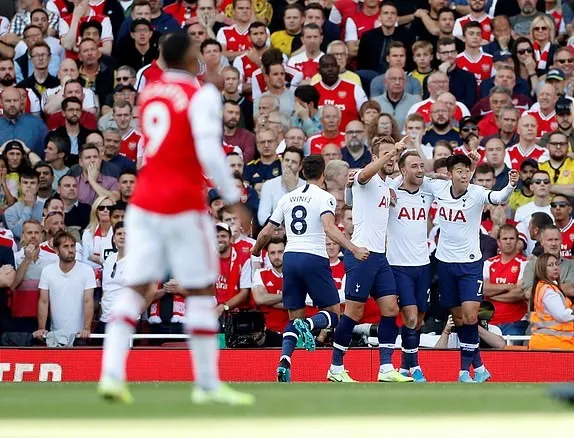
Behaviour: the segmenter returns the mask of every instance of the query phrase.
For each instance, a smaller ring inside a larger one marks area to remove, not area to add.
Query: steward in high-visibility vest
[[[561,297],[564,305],[564,309],[572,309],[572,300],[565,296],[559,286],[554,283],[544,280],[540,280],[536,286],[535,293],[533,299],[534,308],[530,316],[530,321],[531,339],[529,345],[530,349],[538,349],[545,350],[549,349],[574,350],[574,315],[569,322],[560,322],[546,310],[543,301],[545,294],[555,292]]]

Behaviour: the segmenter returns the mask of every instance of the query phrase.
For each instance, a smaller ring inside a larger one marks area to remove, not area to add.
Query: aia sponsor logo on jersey
[[[451,222],[468,222],[462,210],[455,210],[448,208],[440,206],[438,213],[439,217],[440,217],[446,221]]]
[[[417,208],[413,207],[409,208],[405,207],[402,207],[398,215],[398,219],[402,219],[416,221],[424,220],[425,221],[427,220],[426,209],[424,208]]]
[[[388,197],[384,196],[383,197],[380,202],[378,206],[378,207],[389,208],[390,206],[390,200]]]

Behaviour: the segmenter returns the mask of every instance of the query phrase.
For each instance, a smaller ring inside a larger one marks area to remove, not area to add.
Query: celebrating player
[[[407,376],[411,374],[415,382],[422,383],[427,382],[418,363],[418,350],[420,338],[420,332],[430,295],[431,272],[427,239],[427,219],[433,196],[420,190],[424,176],[424,162],[415,150],[403,152],[398,163],[402,178],[396,179],[400,185],[396,191],[396,202],[390,209],[387,240],[387,252],[397,288],[403,323],[401,330],[402,348],[402,363],[400,372]]]
[[[125,274],[127,287],[113,312],[113,319],[107,327],[99,392],[105,399],[127,403],[133,402],[125,383],[126,365],[130,337],[141,312],[151,300],[155,285],[169,273],[187,292],[185,326],[191,336],[189,345],[193,352],[196,384],[192,394],[192,401],[196,403],[221,403],[235,405],[251,405],[255,401],[251,395],[238,392],[219,382],[217,333],[219,328],[215,306],[213,285],[218,275],[215,230],[207,211],[204,173],[216,183],[225,201],[231,205],[239,201],[239,194],[235,188],[221,145],[222,132],[221,97],[214,87],[209,85],[200,88],[195,77],[191,75],[197,61],[197,48],[186,34],[175,33],[164,39],[161,50],[168,70],[158,81],[146,86],[139,101],[140,115],[144,145],[144,163],[126,215],[126,226],[128,233]]]
[[[459,382],[470,383],[487,381],[491,376],[483,364],[479,351],[478,312],[483,296],[483,264],[480,246],[480,230],[483,208],[486,203],[497,205],[506,203],[519,179],[519,173],[515,170],[509,171],[509,184],[499,191],[489,190],[477,185],[470,184],[471,174],[471,159],[464,155],[453,155],[447,158],[447,168],[451,181],[436,180],[429,183],[428,187],[435,197],[438,207],[436,216],[440,230],[436,254],[438,261],[439,290],[441,306],[451,309],[460,341],[461,363]],[[474,381],[469,371],[471,364],[474,369]],[[426,182],[422,189],[427,190]]]
[[[287,236],[287,243],[283,259],[283,305],[289,312],[289,321],[283,333],[282,351],[277,373],[277,381],[282,382],[289,382],[291,377],[291,358],[297,343],[298,337],[302,338],[305,348],[310,351],[315,350],[315,341],[311,331],[335,327],[339,319],[340,309],[338,292],[333,279],[326,249],[326,234],[333,241],[347,249],[357,260],[366,260],[369,254],[368,250],[352,243],[336,226],[334,218],[336,203],[335,197],[321,189],[324,183],[325,163],[321,155],[310,155],[303,160],[302,170],[307,182],[305,186],[298,188],[283,196],[268,222],[259,235],[252,252],[256,257],[272,236],[274,229],[284,222]],[[310,318],[305,319],[305,299],[308,292],[315,306],[322,310]]]
[[[343,358],[351,341],[353,329],[362,317],[366,301],[370,295],[375,299],[382,315],[378,328],[380,360],[379,381],[386,382],[412,382],[413,378],[401,374],[394,369],[391,361],[397,333],[396,317],[399,311],[395,281],[385,254],[386,250],[385,246],[389,213],[391,205],[391,190],[386,180],[393,172],[397,153],[404,148],[405,138],[395,145],[392,137],[376,137],[372,145],[372,162],[355,174],[352,188],[353,206],[352,213],[354,229],[352,239],[353,244],[364,246],[371,252],[366,260],[357,261],[345,254],[344,261],[346,272],[345,299],[345,313],[341,316],[334,338],[332,362],[326,379],[335,382],[355,382],[343,367]]]

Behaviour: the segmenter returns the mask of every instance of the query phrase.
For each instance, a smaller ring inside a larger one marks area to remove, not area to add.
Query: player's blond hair
[[[386,144],[390,144],[394,145],[395,141],[393,137],[389,136],[375,136],[371,141],[371,151],[373,155],[379,156],[379,152],[381,145]]]

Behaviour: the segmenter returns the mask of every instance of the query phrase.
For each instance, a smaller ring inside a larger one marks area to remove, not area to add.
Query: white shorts
[[[173,215],[168,215],[149,212],[131,204],[127,210],[125,219],[126,229],[126,265],[124,273],[126,283],[129,287],[167,280],[168,276],[177,280],[181,286],[187,289],[203,288],[214,284],[219,274],[216,233],[214,224],[208,213],[189,211]]]

